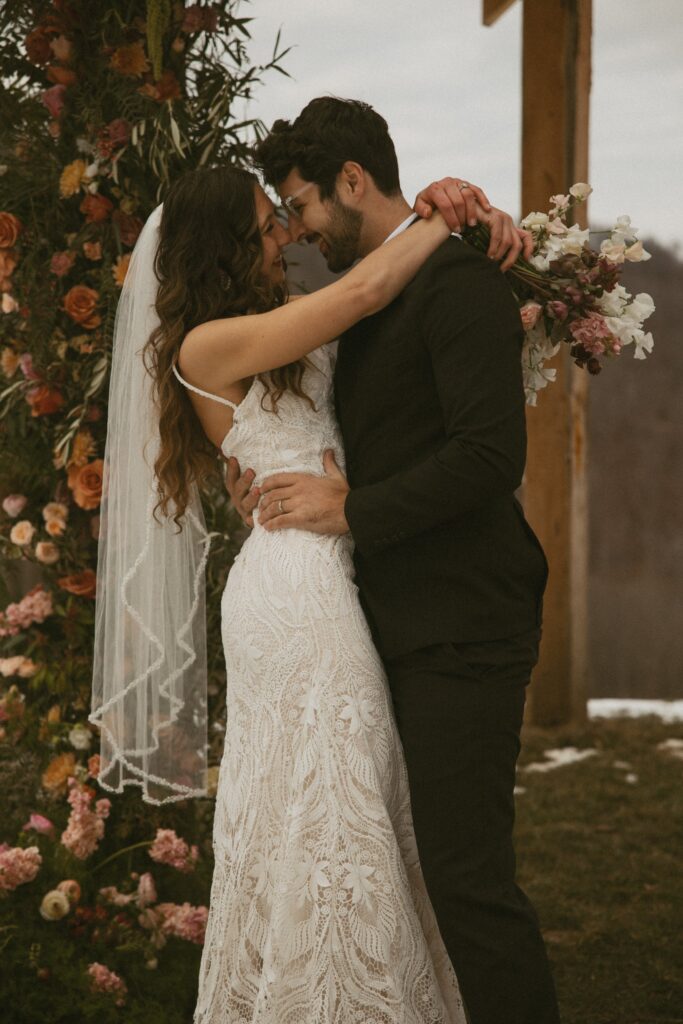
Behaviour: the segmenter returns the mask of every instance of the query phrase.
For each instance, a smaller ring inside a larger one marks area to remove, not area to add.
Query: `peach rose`
[[[47,63],[52,55],[49,40],[43,28],[37,27],[26,36],[25,43],[26,52],[29,59],[32,63],[40,65]]]
[[[19,235],[22,230],[22,224],[16,216],[8,212],[2,211],[0,214],[0,248],[10,248],[15,245]]]
[[[102,257],[102,250],[100,241],[94,242],[83,242],[83,250],[86,257],[92,261],[99,261]]]
[[[94,599],[96,595],[96,573],[91,569],[87,569],[78,573],[69,575],[58,579],[57,582],[60,587],[73,595],[88,598]]]
[[[64,398],[59,390],[43,384],[30,389],[26,394],[26,399],[31,407],[31,415],[34,417],[51,414],[59,410],[64,405]]]
[[[66,793],[69,776],[74,776],[76,767],[76,760],[73,752],[59,754],[50,762],[42,776],[42,786],[54,796]]]
[[[0,366],[5,377],[10,378],[13,376],[19,364],[19,356],[14,350],[8,347],[4,347],[0,356]]]
[[[10,533],[10,539],[12,543],[21,546],[27,546],[31,541],[35,533],[35,527],[27,520],[21,520],[14,525]]]
[[[109,66],[120,74],[131,77],[140,77],[145,71],[149,70],[149,62],[145,52],[143,43],[140,41],[117,48],[112,55]]]
[[[61,537],[65,531],[66,527],[64,520],[55,518],[47,521],[45,527],[47,533],[52,537]]]
[[[93,329],[101,324],[101,316],[95,311],[99,297],[98,292],[84,285],[76,285],[69,290],[64,297],[63,309],[74,321],[87,329]]]
[[[118,257],[116,264],[112,267],[112,272],[115,282],[119,287],[123,286],[128,269],[131,257],[129,252]]]
[[[100,770],[100,754],[94,754],[87,760],[88,772],[92,778],[97,778]]]
[[[18,312],[20,307],[18,303],[11,294],[7,292],[2,292],[2,300],[1,304],[2,312],[6,314]]]
[[[67,250],[54,253],[51,259],[50,265],[50,269],[52,273],[59,277],[66,275],[70,271],[74,264],[76,258],[76,254]]]
[[[51,565],[55,563],[59,560],[60,554],[59,550],[56,545],[51,542],[46,542],[42,541],[37,543],[35,547],[35,555],[39,562],[47,565]]]
[[[71,41],[63,35],[58,35],[50,41],[50,47],[56,59],[62,61],[67,61],[71,58],[72,46]]]
[[[78,192],[86,176],[86,164],[84,160],[77,159],[65,166],[61,173],[59,185],[60,195],[65,198],[72,196]]]
[[[102,222],[108,219],[113,209],[113,204],[108,198],[97,193],[89,193],[82,201],[80,205],[80,211],[85,214],[86,223],[97,223]]]
[[[42,508],[42,515],[45,522],[54,519],[65,519],[68,517],[69,509],[65,503],[59,502],[49,502]]]
[[[68,485],[72,489],[75,503],[84,509],[90,510],[98,507],[101,500],[103,465],[103,459],[97,459],[83,466],[71,466],[68,471]]]

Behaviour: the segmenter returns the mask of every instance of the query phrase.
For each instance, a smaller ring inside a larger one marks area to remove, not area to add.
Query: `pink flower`
[[[50,836],[54,831],[54,824],[47,818],[37,813],[31,813],[29,820],[23,827],[23,831],[33,830],[41,834]]]
[[[99,895],[103,897],[106,901],[116,906],[126,906],[136,899],[136,893],[127,894],[122,893],[114,886],[99,888]]]
[[[567,318],[568,312],[568,308],[566,304],[559,300],[552,300],[546,304],[546,310],[551,317],[561,322]]]
[[[569,330],[576,342],[583,346],[586,351],[596,356],[602,354],[608,350],[615,350],[615,343],[620,347],[616,351],[620,350],[621,345],[609,329],[603,316],[591,312],[587,317],[574,321],[570,326]]]
[[[25,352],[19,358],[19,364],[22,372],[26,379],[31,380],[38,381],[41,379],[39,374],[34,370],[32,360],[32,354]]]
[[[156,902],[157,898],[157,894],[153,877],[149,871],[141,875],[138,882],[137,897],[138,907],[143,908],[149,904]]]
[[[153,843],[148,851],[151,858],[157,862],[167,864],[174,867],[178,870],[185,873],[193,871],[198,857],[198,849],[195,845],[189,848],[187,843],[176,835],[175,831],[168,829],[158,829]]]
[[[169,903],[160,903],[154,909],[162,918],[162,932],[200,945],[204,942],[208,912],[208,908],[203,906],[195,907],[186,902],[181,905]]]
[[[540,304],[534,301],[530,301],[520,308],[520,313],[523,326],[525,331],[532,329],[537,323],[541,313],[542,309]]]
[[[111,803],[107,798],[97,800],[94,811],[90,806],[93,798],[91,790],[78,784],[75,778],[71,777],[68,782],[70,789],[67,799],[72,808],[66,830],[62,833],[61,843],[79,859],[84,860],[96,850],[99,842],[104,837],[104,821],[109,815]]]
[[[42,623],[53,611],[51,594],[43,589],[42,584],[37,584],[19,602],[8,605],[4,612],[0,612],[0,636],[15,635],[22,629],[27,628],[35,623]]]
[[[91,979],[91,988],[93,992],[107,993],[116,996],[115,1003],[118,1007],[125,1004],[125,999],[128,991],[125,982],[117,974],[98,962],[93,962],[88,967],[88,973]]]
[[[64,96],[66,92],[66,86],[62,84],[58,84],[42,92],[41,99],[53,118],[59,118],[64,105]]]
[[[10,494],[2,501],[2,507],[6,514],[13,518],[16,518],[27,504],[27,497],[21,494]]]
[[[67,250],[57,252],[53,254],[50,265],[50,269],[56,276],[61,277],[68,273],[75,261],[76,254]]]
[[[81,887],[77,881],[72,879],[61,881],[57,886],[57,890],[65,894],[71,904],[75,904],[79,902],[81,897]]]
[[[0,849],[0,890],[10,891],[15,889],[18,885],[27,883],[33,880],[36,876],[43,860],[37,847],[33,846],[25,849],[21,848],[11,848],[4,844]]]

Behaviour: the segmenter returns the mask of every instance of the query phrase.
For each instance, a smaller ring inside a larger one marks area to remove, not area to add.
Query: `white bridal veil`
[[[108,791],[120,793],[127,784],[141,786],[143,801],[159,805],[189,797],[206,796],[207,733],[205,587],[204,570],[212,535],[207,532],[197,486],[193,485],[181,533],[170,518],[151,516],[157,497],[153,467],[159,446],[157,414],[152,399],[152,381],[142,362],[142,350],[158,319],[154,307],[157,289],[154,264],[162,212],[161,204],[150,215],[136,243],[117,309],[114,333],[98,556],[91,722],[100,728],[101,756],[99,783]]]

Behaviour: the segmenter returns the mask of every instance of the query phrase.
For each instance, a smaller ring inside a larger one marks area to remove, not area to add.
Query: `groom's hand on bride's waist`
[[[346,478],[337,465],[333,452],[327,450],[323,462],[326,475],[322,477],[301,473],[279,473],[265,479],[260,488],[262,495],[258,506],[259,524],[269,531],[291,528],[301,529],[323,534],[337,535],[346,533],[350,530],[343,511],[349,488]]]

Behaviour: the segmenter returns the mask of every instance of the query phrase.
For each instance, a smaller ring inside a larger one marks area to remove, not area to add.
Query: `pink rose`
[[[546,304],[546,310],[549,315],[560,322],[564,321],[568,315],[568,308],[566,304],[559,300],[553,300]]]
[[[541,304],[531,301],[526,303],[520,310],[521,319],[525,331],[533,328],[537,323],[542,310]]]
[[[6,514],[15,519],[21,512],[27,504],[27,497],[21,494],[10,494],[2,501],[2,507]]]
[[[39,374],[33,369],[32,356],[30,353],[23,353],[19,358],[19,364],[24,377],[29,380],[37,381],[41,379]]]
[[[75,261],[75,253],[67,251],[54,252],[51,260],[50,267],[51,272],[60,277],[64,276],[72,267]]]
[[[64,106],[64,96],[66,92],[66,86],[62,84],[58,84],[42,92],[41,99],[53,118],[58,118]]]

